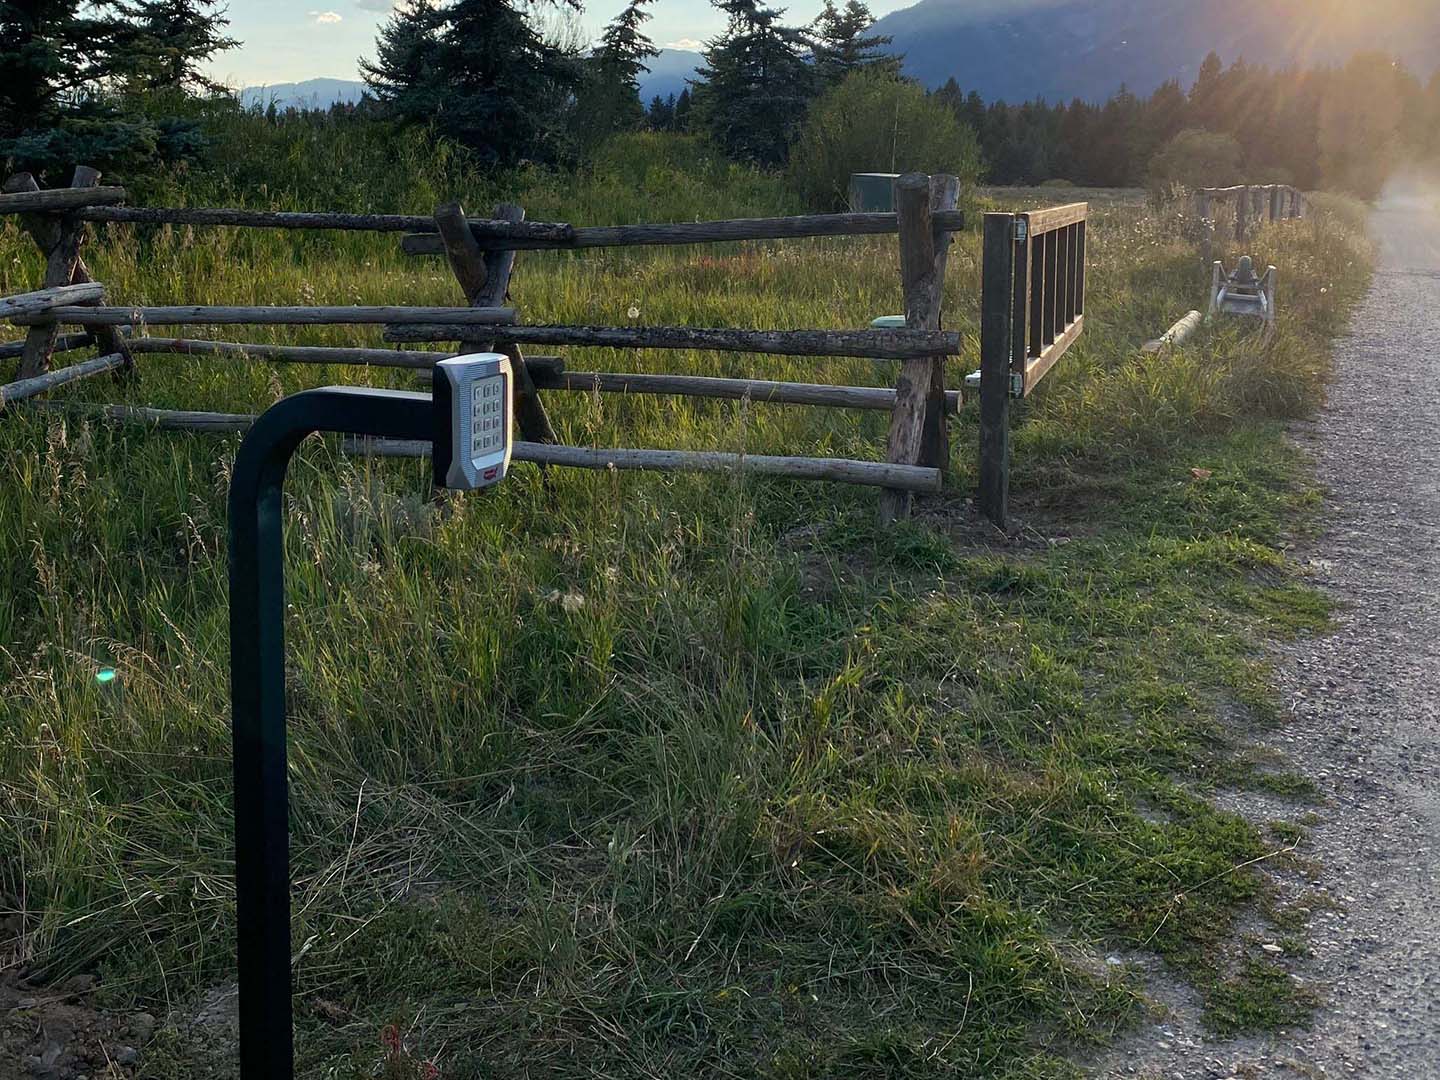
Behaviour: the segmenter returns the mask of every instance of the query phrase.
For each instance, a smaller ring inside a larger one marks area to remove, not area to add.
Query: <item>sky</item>
[[[218,56],[210,66],[211,75],[235,88],[295,81],[318,77],[358,79],[356,61],[359,56],[373,56],[377,28],[390,12],[391,0],[231,0],[229,7],[229,35],[242,41],[242,46]],[[694,49],[724,28],[724,17],[706,0],[653,0],[647,31],[662,47]],[[593,39],[608,21],[624,7],[625,0],[591,0],[579,20]],[[823,0],[794,0],[787,17],[796,24],[810,21],[823,7]],[[916,0],[871,0],[870,7],[877,16],[914,4]]]

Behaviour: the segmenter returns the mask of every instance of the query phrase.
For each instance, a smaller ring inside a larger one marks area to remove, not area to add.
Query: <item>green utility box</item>
[[[868,173],[857,173],[851,175],[849,186],[849,207],[852,212],[876,212],[891,213],[895,212],[894,185],[900,174]]]

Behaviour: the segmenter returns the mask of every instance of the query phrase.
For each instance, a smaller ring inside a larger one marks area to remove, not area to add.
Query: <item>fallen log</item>
[[[1182,346],[1198,331],[1203,323],[1203,314],[1198,311],[1191,311],[1177,322],[1159,338],[1149,342],[1142,346],[1141,352],[1147,354],[1156,354],[1168,348]]]

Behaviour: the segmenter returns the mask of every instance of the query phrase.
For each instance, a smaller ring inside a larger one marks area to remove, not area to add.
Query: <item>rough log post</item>
[[[1284,189],[1277,185],[1270,188],[1269,213],[1271,223],[1276,222],[1283,219],[1282,205],[1281,202]]]
[[[933,212],[954,210],[958,196],[958,177],[909,173],[895,183],[901,275],[908,330],[940,330],[944,275],[951,239],[949,232],[936,231]],[[887,446],[887,460],[894,464],[919,465],[945,470],[950,453],[946,425],[944,357],[939,355],[905,361],[898,381]],[[914,492],[888,488],[882,497],[881,518],[886,524],[909,515]]]
[[[516,415],[522,432],[530,442],[555,443],[558,439],[549,420],[519,344],[502,340],[491,342],[491,346],[511,357],[518,395]],[[477,303],[483,305],[502,305],[508,296],[517,252],[513,249],[486,252],[485,265],[488,277]],[[525,210],[517,204],[501,203],[494,208],[494,219],[518,225],[525,220]]]
[[[468,302],[474,307],[492,307],[503,300],[507,292],[515,257],[515,251],[483,252],[459,203],[448,203],[436,209],[435,222],[453,272]],[[511,344],[503,349],[511,358],[515,387],[515,415],[521,434],[527,441],[554,443],[556,437],[518,346]],[[495,337],[478,335],[460,341],[460,352],[486,351],[495,347]],[[503,204],[495,209],[497,219],[518,223],[524,219],[524,210],[517,206]]]
[[[1236,213],[1235,236],[1237,243],[1244,244],[1248,238],[1250,209],[1252,201],[1249,188],[1243,188],[1235,197]]]
[[[92,283],[93,279],[80,255],[80,247],[84,237],[84,225],[73,216],[65,215],[56,221],[49,217],[25,217],[22,222],[47,258],[44,285],[50,287]],[[32,378],[45,372],[60,337],[58,324],[34,326],[28,333],[19,371],[19,378]],[[122,335],[115,328],[95,328],[93,335],[102,354],[118,354],[126,359],[120,371],[131,371],[132,362]],[[5,193],[36,192],[41,189],[29,173],[19,173],[7,180],[3,187]],[[81,189],[97,187],[101,173],[87,166],[78,166],[73,176],[71,187]]]
[[[1009,403],[1011,393],[1014,259],[1015,255],[1015,214],[991,213],[985,215],[982,273],[980,446],[979,508],[994,524],[1003,529],[1008,518],[1009,451]]]

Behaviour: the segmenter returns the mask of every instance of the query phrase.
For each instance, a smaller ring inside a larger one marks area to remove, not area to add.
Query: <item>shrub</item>
[[[1207,187],[1220,187],[1242,182],[1241,172],[1242,150],[1234,136],[1195,129],[1188,129],[1177,134],[1152,159],[1149,170],[1149,186],[1152,192],[1169,193],[1177,184],[1191,190]]]
[[[859,71],[821,97],[813,105],[790,157],[789,176],[791,185],[806,204],[817,210],[843,209],[846,205],[849,176],[856,172],[920,172],[957,174],[967,186],[974,183],[980,171],[980,154],[974,132],[959,122],[951,108],[927,95],[920,85],[884,72]]]

